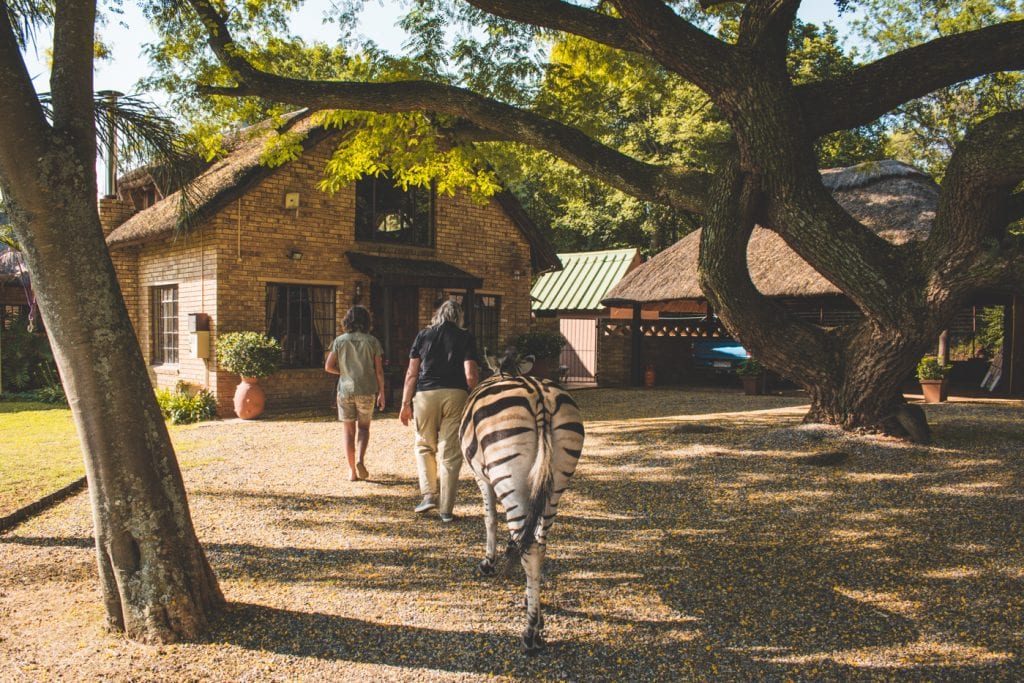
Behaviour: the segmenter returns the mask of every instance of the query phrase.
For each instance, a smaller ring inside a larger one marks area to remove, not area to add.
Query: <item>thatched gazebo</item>
[[[890,242],[899,243],[925,239],[930,231],[938,201],[938,187],[929,176],[904,163],[888,160],[822,171],[822,179],[840,205],[859,221]],[[698,258],[701,234],[698,229],[629,273],[601,301],[607,306],[632,307],[634,313],[631,334],[635,337],[665,335],[640,322],[642,312],[651,310],[707,316],[703,325],[676,326],[676,337],[728,336],[728,331],[712,324],[713,318],[699,285]],[[838,288],[826,279],[786,245],[783,239],[771,230],[757,226],[748,242],[747,261],[753,283],[764,295],[776,298],[800,316],[822,325],[839,325],[859,317],[860,313]],[[982,292],[953,323],[963,335],[973,327],[973,307],[1003,305],[1020,316],[1024,311],[1020,298],[1005,292]],[[1024,339],[1013,339],[1012,326],[1008,324],[1003,348],[1014,349],[1019,364],[1024,362]],[[631,359],[631,382],[636,384],[647,359],[634,352]],[[1011,379],[1011,354],[1006,353],[1004,375]],[[1004,387],[1015,393],[1024,389],[1013,382],[1004,382]],[[634,339],[632,349],[640,349],[640,343]]]

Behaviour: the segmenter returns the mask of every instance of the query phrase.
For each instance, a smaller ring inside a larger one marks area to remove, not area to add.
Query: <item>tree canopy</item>
[[[813,399],[809,419],[898,432],[886,420],[906,412],[899,385],[960,306],[982,288],[1022,289],[1023,251],[1007,229],[1023,205],[1017,189],[1024,177],[1024,113],[1018,109],[991,115],[972,125],[948,157],[934,228],[922,243],[892,244],[839,207],[818,174],[822,156],[872,136],[863,131],[941,89],[1024,68],[1024,23],[1001,9],[939,37],[928,32],[865,63],[854,63],[830,48],[828,32],[812,32],[795,21],[800,0],[690,3],[653,0],[576,3],[545,0],[413,1],[408,21],[424,29],[413,49],[421,58],[417,71],[378,78],[305,79],[268,69],[235,38],[233,12],[201,0],[189,1],[224,69],[202,89],[208,95],[262,98],[320,109],[423,116],[431,122],[438,149],[476,150],[483,144],[514,143],[544,151],[639,202],[657,204],[676,215],[701,214],[700,280],[704,293],[729,329],[770,367],[804,385]],[[787,245],[842,291],[864,316],[862,320],[832,331],[812,325],[755,289],[747,271],[745,246],[756,224],[775,230]],[[692,125],[678,102],[697,102],[708,101],[706,121],[724,124],[722,144],[712,146],[711,163],[706,167],[686,136]],[[477,27],[477,37],[459,38],[445,61],[439,26],[455,22]],[[647,104],[676,126],[662,139],[663,127],[636,125]],[[554,41],[553,60],[535,63],[537,40]],[[857,154],[878,152],[877,137]],[[693,88],[694,100],[681,98],[679,88]]]

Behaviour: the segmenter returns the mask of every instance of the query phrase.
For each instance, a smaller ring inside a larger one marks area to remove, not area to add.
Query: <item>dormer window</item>
[[[390,176],[382,175],[378,177],[365,177],[356,182],[356,240],[426,247],[434,247],[434,192],[429,189],[411,187],[406,191],[395,184]]]

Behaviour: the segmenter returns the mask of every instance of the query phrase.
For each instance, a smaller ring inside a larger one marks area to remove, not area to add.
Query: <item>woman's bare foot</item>
[[[356,470],[359,478],[364,480],[368,478],[369,474],[368,471],[362,462],[358,462],[356,465]]]

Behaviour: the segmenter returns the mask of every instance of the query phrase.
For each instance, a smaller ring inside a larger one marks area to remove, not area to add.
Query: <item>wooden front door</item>
[[[419,292],[417,287],[409,286],[388,287],[372,286],[371,291],[371,307],[374,319],[373,333],[377,336],[384,348],[384,360],[387,368],[392,369],[392,373],[404,372],[408,364],[409,350],[419,329],[418,310]]]

